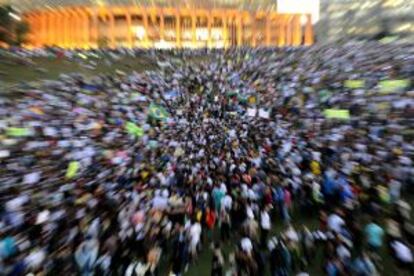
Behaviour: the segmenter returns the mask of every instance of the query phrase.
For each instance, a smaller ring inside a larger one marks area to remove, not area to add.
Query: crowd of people
[[[166,66],[156,71],[85,78],[80,75],[62,75],[59,80],[21,88],[13,94],[0,95],[0,275],[185,275],[192,267],[208,262],[208,271],[196,271],[202,275],[313,275],[314,271],[328,275],[380,275],[384,273],[412,273],[414,236],[410,201],[414,188],[413,145],[414,97],[414,45],[385,45],[367,42],[280,49],[246,49],[152,52],[152,57],[183,59],[195,53],[203,58],[177,66]],[[380,82],[386,80],[406,80],[407,85],[384,92]],[[327,116],[327,110],[347,110],[348,117]],[[359,85],[345,85],[351,79]]]

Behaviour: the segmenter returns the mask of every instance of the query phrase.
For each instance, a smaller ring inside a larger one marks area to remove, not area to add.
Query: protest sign
[[[266,110],[262,108],[260,109],[259,110],[259,117],[263,118],[268,119],[270,118],[270,114],[268,110],[267,112]]]
[[[363,80],[346,80],[344,84],[345,87],[348,88],[352,89],[363,88],[365,87],[365,81]]]
[[[397,92],[401,91],[405,89],[410,86],[410,81],[406,79],[402,79],[404,80],[385,80],[380,82],[379,85],[379,92],[385,94]]]
[[[257,113],[257,109],[252,108],[248,108],[247,111],[247,115],[250,117],[255,117]]]
[[[26,128],[23,128],[11,127],[6,130],[7,135],[13,137],[20,137],[29,136],[30,134],[30,130]]]
[[[343,109],[325,109],[324,112],[325,117],[329,119],[343,119],[348,120],[350,119],[350,115],[349,110]]]
[[[79,162],[77,161],[71,161],[68,166],[66,174],[66,178],[69,179],[70,179],[76,176],[77,173],[79,168]]]

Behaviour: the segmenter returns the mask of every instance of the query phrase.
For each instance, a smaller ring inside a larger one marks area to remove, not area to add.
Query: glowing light
[[[208,38],[208,29],[206,28],[197,28],[196,30],[196,34],[197,40],[207,40]]]
[[[89,58],[85,55],[81,53],[77,54],[80,55],[78,56],[85,60]]]
[[[314,24],[319,20],[320,6],[320,0],[278,0],[277,3],[277,12],[290,14],[294,13],[307,14],[311,14],[312,18],[312,23]]]
[[[160,40],[160,41],[154,43],[155,48],[162,49],[169,49],[174,48],[175,44],[173,43],[168,42],[164,40]]]
[[[21,21],[21,17],[16,14],[12,12],[9,12],[9,16],[18,21]]]
[[[137,38],[141,40],[145,37],[146,31],[144,27],[142,26],[135,26],[137,27],[133,27],[133,29]]]
[[[307,17],[304,15],[303,14],[300,18],[300,22],[303,27],[307,22]]]

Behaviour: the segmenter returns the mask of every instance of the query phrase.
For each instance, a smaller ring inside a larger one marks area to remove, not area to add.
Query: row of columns
[[[138,15],[142,16],[142,26],[145,32],[140,46],[151,47],[155,41],[151,41],[149,37],[150,27],[150,20],[158,31],[160,41],[165,41],[165,20],[166,16],[174,18],[175,26],[175,47],[183,47],[183,30],[182,22],[183,18],[191,18],[191,43],[194,48],[198,43],[196,34],[197,26],[197,19],[206,19],[208,35],[206,43],[209,48],[214,46],[212,34],[213,24],[216,19],[221,22],[221,38],[225,47],[234,46],[290,46],[309,45],[313,44],[313,28],[310,15],[292,14],[279,14],[275,12],[252,12],[232,10],[185,10],[165,8],[139,8],[135,7],[127,8],[98,8],[74,7],[43,11],[35,11],[25,14],[25,18],[31,27],[30,46],[35,47],[50,46],[54,45],[66,48],[93,48],[98,46],[98,40],[103,37],[108,38],[108,46],[117,47],[116,16],[122,16],[126,18],[126,46],[134,47],[136,39],[133,29],[132,15]],[[99,30],[102,23],[106,26],[105,31]],[[264,26],[259,26],[258,22],[265,22]],[[233,28],[230,34],[229,28]]]

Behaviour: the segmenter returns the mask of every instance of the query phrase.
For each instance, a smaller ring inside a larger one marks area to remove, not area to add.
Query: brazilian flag
[[[169,114],[168,113],[163,107],[152,103],[149,107],[149,116],[155,119],[159,120],[163,120],[167,119]]]

